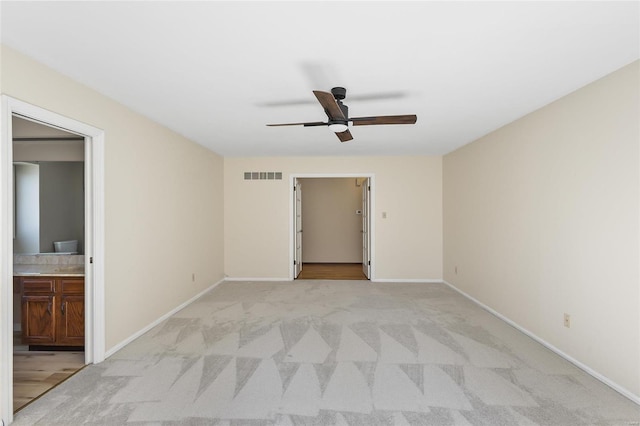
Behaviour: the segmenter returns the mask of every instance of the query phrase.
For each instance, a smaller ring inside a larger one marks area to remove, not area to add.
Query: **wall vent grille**
[[[282,180],[282,172],[244,172],[244,180]]]

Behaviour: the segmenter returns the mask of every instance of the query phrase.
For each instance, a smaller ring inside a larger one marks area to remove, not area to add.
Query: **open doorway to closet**
[[[365,176],[357,177],[298,177],[294,179],[293,197],[294,211],[294,278],[302,279],[368,280],[371,276],[370,233],[371,188],[370,178]]]

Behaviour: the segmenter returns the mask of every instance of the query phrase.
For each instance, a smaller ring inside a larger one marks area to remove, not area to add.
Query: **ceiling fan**
[[[267,126],[288,126],[301,125],[305,127],[320,126],[328,126],[330,130],[334,131],[341,142],[345,142],[354,139],[347,126],[350,121],[354,126],[369,125],[402,124],[415,124],[417,120],[417,115],[411,115],[375,116],[365,117],[349,117],[348,112],[348,106],[343,104],[342,101],[346,96],[346,89],[342,87],[333,87],[330,93],[322,91],[312,91],[324,110],[328,118],[328,122],[307,122],[297,123],[267,124]]]

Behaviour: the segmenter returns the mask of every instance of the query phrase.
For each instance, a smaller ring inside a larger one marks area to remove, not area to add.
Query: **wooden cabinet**
[[[57,335],[56,342],[61,345],[78,346],[84,346],[84,280],[72,279],[65,278],[58,281],[61,288],[60,295],[60,314],[56,326]]]
[[[20,277],[20,287],[22,294],[22,344],[54,346],[84,346],[84,277],[71,277],[39,276],[37,277]]]

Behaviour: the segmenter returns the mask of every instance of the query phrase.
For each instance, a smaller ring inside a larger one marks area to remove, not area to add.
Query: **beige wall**
[[[442,278],[442,157],[341,157],[319,158],[297,157],[261,158],[225,158],[225,273],[233,278],[288,278],[290,249],[290,175],[295,174],[346,174],[361,175],[374,174],[375,219],[375,239],[374,256],[376,279],[394,279],[437,280]],[[283,180],[243,180],[243,173],[249,171],[283,171]],[[387,219],[380,218],[383,211],[388,213]]]
[[[356,210],[362,210],[362,186],[356,186],[356,178],[311,178],[301,179],[303,194],[302,212],[303,236],[302,244],[303,250],[302,256],[303,262],[336,263],[362,263],[362,215],[357,214]]]
[[[482,302],[593,370],[636,395],[640,395],[639,164],[639,66],[636,62],[444,157],[444,277],[448,282]],[[571,329],[563,326],[563,313],[571,314]]]
[[[221,157],[84,86],[4,46],[2,50],[1,87],[2,93],[105,130],[105,262],[106,350],[110,349],[223,277],[223,161]],[[192,273],[196,273],[196,281],[192,283]]]

